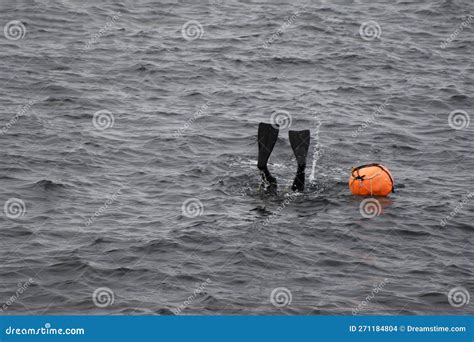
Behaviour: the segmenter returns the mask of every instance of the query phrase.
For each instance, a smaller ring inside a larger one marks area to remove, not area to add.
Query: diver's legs
[[[304,191],[305,177],[306,159],[309,147],[310,141],[310,130],[303,130],[301,131],[289,131],[289,140],[296,158],[298,167],[297,171],[292,187],[292,191]]]
[[[276,191],[277,185],[276,178],[271,175],[267,167],[267,163],[271,153],[272,152],[278,136],[279,129],[269,124],[264,123],[260,123],[258,129],[258,161],[257,168],[261,171],[262,181],[262,185],[265,190]]]

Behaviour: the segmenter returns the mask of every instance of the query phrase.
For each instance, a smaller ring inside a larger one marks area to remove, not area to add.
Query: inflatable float
[[[349,186],[350,190],[353,195],[368,196],[387,196],[389,193],[394,192],[394,183],[393,178],[388,168],[383,165],[377,163],[373,163],[353,168],[349,180]]]

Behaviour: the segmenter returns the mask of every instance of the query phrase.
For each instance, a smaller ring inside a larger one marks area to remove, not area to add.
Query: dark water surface
[[[357,307],[358,314],[474,314],[472,299],[466,303],[466,295],[473,294],[473,128],[474,80],[472,19],[474,5],[470,0],[373,2],[369,1],[302,2],[298,3],[214,1],[210,3],[131,1],[31,1],[5,2],[0,5],[1,27],[17,19],[24,26],[0,37],[1,184],[0,249],[0,304],[4,314],[173,314],[181,305],[180,314],[352,314]],[[256,132],[259,121],[270,122],[272,116],[291,118],[291,129],[312,129],[308,176],[315,160],[314,180],[299,197],[288,192],[296,167],[288,140],[288,119],[283,125],[269,167],[279,180],[279,196],[266,198],[257,192],[259,177],[256,168]],[[363,212],[362,199],[351,196],[346,183],[352,166],[380,161],[390,168],[400,189],[388,198],[373,202],[378,215],[369,219]],[[463,306],[450,305],[448,293],[453,289],[462,295]],[[370,20],[375,37],[359,32],[362,24]],[[454,41],[446,41],[457,30]]]

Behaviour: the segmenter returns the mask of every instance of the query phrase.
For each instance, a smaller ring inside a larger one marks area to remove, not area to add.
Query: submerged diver
[[[386,166],[378,163],[372,163],[353,168],[349,180],[349,186],[350,190],[353,195],[368,196],[387,196],[391,193],[395,192],[395,184],[392,175]],[[272,194],[276,194],[277,188],[277,183],[276,178],[272,176],[267,167],[267,163],[272,152],[278,136],[279,128],[278,124],[272,124],[260,123],[258,129],[258,162],[257,166],[261,173],[262,181],[261,186],[265,192]],[[289,140],[297,161],[297,171],[291,189],[294,191],[300,192],[304,191],[306,160],[310,142],[310,130],[293,131],[289,130]],[[398,186],[403,188],[403,185]]]
[[[261,173],[262,181],[261,185],[265,191],[272,193],[276,193],[277,187],[277,183],[276,178],[272,176],[267,167],[267,163],[278,137],[279,130],[279,126],[264,123],[260,123],[258,129],[258,162],[257,166]],[[297,170],[291,190],[300,192],[304,190],[305,178],[306,159],[310,142],[310,130],[293,131],[289,130],[289,140],[297,161]]]

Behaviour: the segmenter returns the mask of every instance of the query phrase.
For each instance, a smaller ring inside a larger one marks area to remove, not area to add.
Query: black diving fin
[[[296,158],[298,168],[292,187],[292,191],[303,191],[305,182],[305,173],[307,153],[308,153],[310,142],[310,130],[293,131],[289,130],[289,137],[290,143]]]
[[[276,178],[271,175],[267,167],[267,163],[275,145],[279,132],[278,125],[273,125],[264,123],[260,123],[258,129],[258,161],[257,168],[261,171],[262,181],[262,185],[265,190],[272,193],[275,193],[277,188],[277,183]]]

